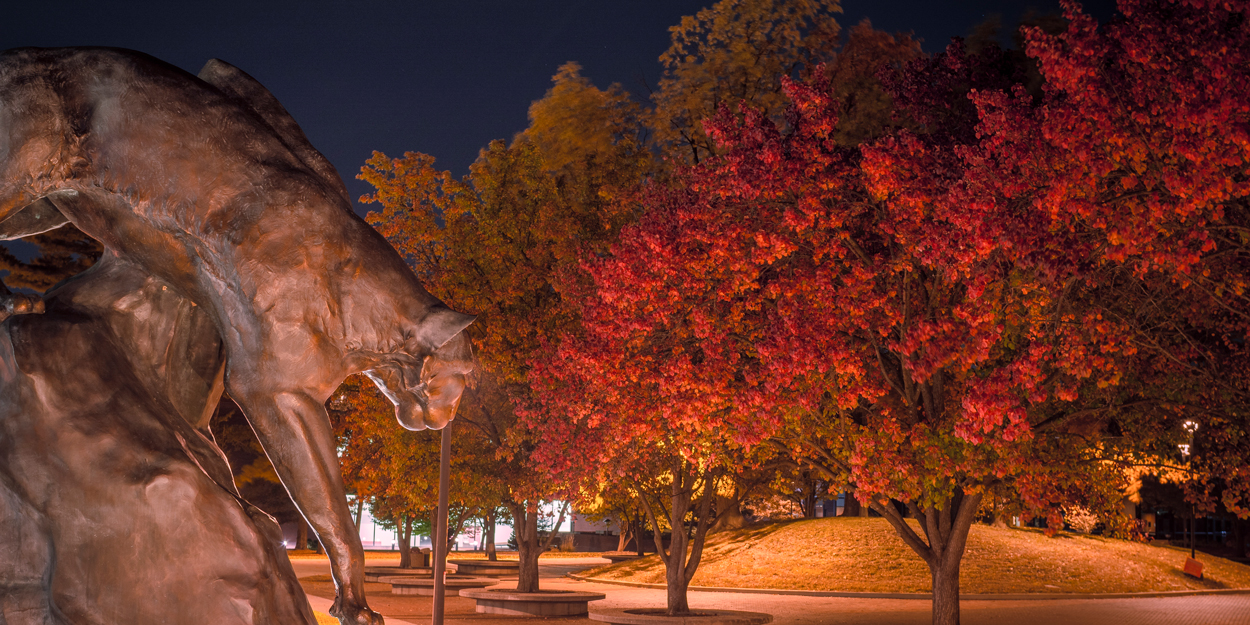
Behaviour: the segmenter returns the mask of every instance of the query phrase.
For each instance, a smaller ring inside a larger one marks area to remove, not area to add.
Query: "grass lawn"
[[[922,560],[907,547],[883,518],[840,517],[766,524],[711,536],[692,585],[864,592],[928,592],[931,588],[928,570]],[[1199,553],[1205,568],[1203,581],[1187,577],[1180,572],[1189,550],[1066,533],[1048,538],[1041,530],[997,528],[974,524],[961,567],[961,593],[1077,593],[1132,592],[1230,588],[1250,588],[1250,567]],[[664,583],[664,566],[655,555],[581,572],[591,577],[636,582]]]

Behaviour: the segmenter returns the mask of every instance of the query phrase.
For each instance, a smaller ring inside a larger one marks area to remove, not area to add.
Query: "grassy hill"
[[[929,592],[930,581],[927,567],[881,518],[840,517],[765,524],[711,536],[692,585],[864,592]],[[1205,580],[1190,579],[1179,571],[1189,551],[1161,546],[1066,533],[1049,538],[1039,530],[998,528],[973,525],[961,570],[962,593],[1055,593],[1138,592],[1230,588],[1250,588],[1250,566],[1199,554],[1205,566]],[[582,572],[589,577],[637,582],[664,583],[664,566],[655,555]]]

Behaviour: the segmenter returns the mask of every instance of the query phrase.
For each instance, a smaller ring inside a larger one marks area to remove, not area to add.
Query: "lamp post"
[[[1189,464],[1194,435],[1198,428],[1198,423],[1191,420],[1187,420],[1182,425],[1183,429],[1188,433],[1188,442],[1179,445],[1184,463]],[[1196,558],[1196,504],[1191,504],[1190,542],[1191,544],[1191,559]]]
[[[431,625],[443,625],[444,621],[447,548],[449,528],[448,521],[449,471],[450,461],[452,420],[443,429],[441,434],[438,508],[436,514],[434,534],[432,538],[434,590]]]

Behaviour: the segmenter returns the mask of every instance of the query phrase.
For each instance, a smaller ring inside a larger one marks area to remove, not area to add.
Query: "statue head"
[[[408,430],[441,429],[453,419],[473,365],[471,342],[463,331],[476,318],[444,308],[429,313],[419,326],[415,339],[416,347],[410,348],[409,353],[422,359],[416,367],[397,359],[364,372],[395,406],[397,422]],[[425,356],[417,356],[424,348]]]

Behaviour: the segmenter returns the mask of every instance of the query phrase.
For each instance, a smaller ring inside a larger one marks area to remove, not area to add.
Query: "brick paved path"
[[[1250,594],[1130,599],[1072,599],[1012,601],[964,601],[961,605],[962,625],[1250,625]],[[776,625],[928,625],[930,621],[930,602],[923,600],[835,598],[755,594],[695,592],[688,595],[692,608],[721,608],[772,613]],[[574,581],[560,577],[566,572],[587,566],[542,563],[542,588],[590,590],[607,593],[606,600],[592,604],[607,607],[664,607],[664,591]],[[429,623],[431,598],[390,596],[388,585],[367,584],[370,605],[384,614],[416,624]],[[447,624],[482,625],[538,623],[541,619],[518,617],[497,617],[475,613],[468,599],[448,598]],[[296,562],[297,576],[328,573],[328,563]],[[332,597],[333,590],[330,584],[304,585],[313,593]],[[587,619],[557,619],[561,625],[596,623]]]
[[[961,625],[1250,625],[1250,594],[1128,599],[1083,599],[1008,601],[964,601],[961,605]],[[860,599],[700,592],[691,592],[688,597],[692,608],[720,608],[766,612],[774,615],[776,625],[925,625],[930,623],[930,602],[922,600]],[[663,607],[665,598],[662,590],[624,588],[601,584],[569,583],[552,580],[546,588],[592,589],[609,595],[602,603],[606,607]]]

